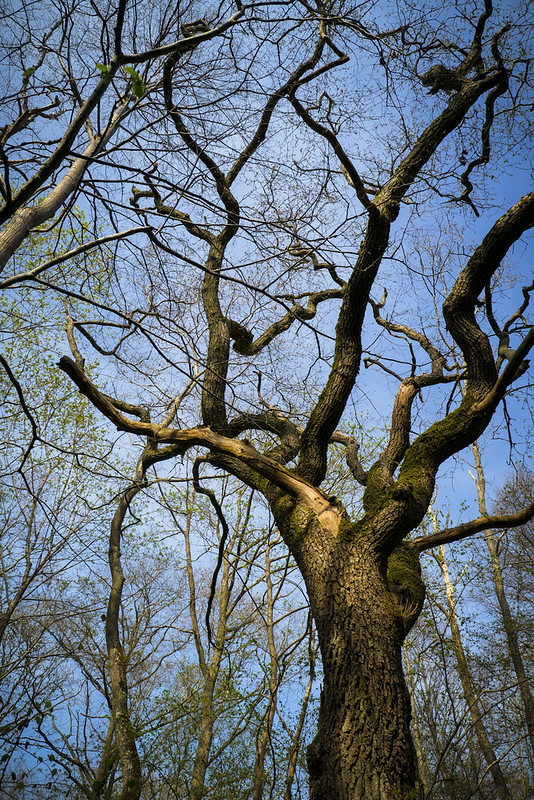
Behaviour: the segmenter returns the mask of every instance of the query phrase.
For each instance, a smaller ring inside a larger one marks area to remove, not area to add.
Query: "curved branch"
[[[525,231],[534,226],[534,191],[522,198],[495,222],[460,274],[443,306],[444,317],[448,329],[464,355],[468,373],[468,386],[483,394],[478,399],[485,399],[486,395],[494,386],[497,378],[495,362],[488,338],[480,328],[475,317],[475,305],[479,296],[500,264],[510,248]],[[510,362],[499,380],[501,384],[510,378]]]
[[[265,453],[269,457],[281,463],[286,463],[295,457],[298,453],[300,446],[301,429],[277,410],[270,410],[257,414],[244,414],[229,421],[228,432],[229,436],[236,436],[247,431],[266,431],[279,437],[281,443]]]
[[[451,96],[448,105],[438,117],[434,119],[420,135],[415,145],[397,168],[391,178],[375,197],[374,203],[379,208],[391,219],[395,219],[399,211],[399,205],[402,199],[408,192],[421,170],[434,154],[440,145],[447,137],[463,120],[468,112],[483,94],[495,87],[500,82],[500,73],[495,73],[477,81],[465,81],[462,89]]]
[[[295,321],[308,321],[315,317],[318,304],[330,299],[342,299],[344,290],[338,289],[333,289],[309,293],[307,308],[295,303],[288,312],[279,320],[273,323],[254,341],[251,333],[244,327],[228,319],[230,336],[234,341],[233,349],[240,354],[248,356],[256,355],[280,334],[288,330]]]
[[[362,351],[361,332],[369,295],[389,239],[390,221],[383,215],[369,217],[367,230],[359,251],[355,267],[343,293],[343,299],[336,327],[336,340],[333,365],[326,384],[311,414],[302,438],[302,446],[298,469],[298,473],[315,485],[319,485],[324,478],[326,470],[326,452],[330,439],[338,424],[359,371]]]
[[[418,343],[430,358],[432,366],[432,374],[438,376],[443,376],[443,371],[446,367],[446,359],[430,341],[426,335],[407,326],[407,325],[395,323],[380,316],[380,309],[384,307],[387,296],[387,291],[385,288],[381,302],[376,302],[369,298],[369,302],[372,308],[375,321],[382,327],[391,333],[399,333],[409,339]]]
[[[534,327],[533,325],[519,346],[513,353],[502,373],[500,375],[494,386],[485,399],[476,405],[476,410],[480,412],[485,410],[494,408],[504,397],[509,386],[518,376],[518,369],[522,375],[521,367],[524,363],[528,369],[528,362],[525,362],[525,357],[534,346]]]
[[[208,497],[216,513],[222,528],[222,533],[219,545],[217,561],[212,577],[206,611],[205,618],[208,639],[208,643],[218,649],[221,649],[217,642],[213,644],[210,619],[213,600],[215,596],[218,575],[223,561],[226,543],[229,532],[228,524],[224,515],[220,504],[212,490],[201,486],[199,475],[199,467],[204,459],[200,458],[196,458],[193,464],[193,485],[198,494],[202,494]]]
[[[481,136],[482,147],[480,156],[470,162],[461,176],[460,180],[464,188],[459,200],[466,202],[470,205],[477,217],[479,213],[475,207],[470,197],[473,186],[469,178],[470,174],[477,167],[489,163],[490,155],[490,133],[494,118],[494,110],[497,99],[507,91],[509,83],[508,74],[504,67],[503,61],[498,49],[498,39],[510,28],[507,24],[492,38],[492,52],[496,60],[499,79],[497,84],[488,95],[485,102],[486,108],[485,120],[482,127]]]
[[[142,63],[154,58],[172,55],[176,58],[195,48],[200,44],[210,40],[219,36],[239,21],[251,5],[244,5],[238,0],[236,3],[238,10],[229,19],[211,30],[194,34],[166,45],[148,50],[140,54],[121,54],[121,63],[134,64]]]
[[[30,424],[32,432],[30,440],[25,452],[18,470],[22,475],[22,469],[28,457],[35,442],[38,440],[39,436],[37,423],[26,402],[22,388],[19,382],[13,373],[8,363],[4,357],[0,354],[0,363],[4,369],[16,392],[23,412]]]
[[[172,77],[174,67],[177,59],[173,56],[164,64],[163,75],[163,83],[165,107],[179,135],[185,144],[207,168],[214,182],[218,194],[226,210],[227,224],[217,238],[222,248],[231,240],[238,230],[240,218],[240,208],[237,200],[230,189],[230,184],[219,167],[193,136],[187,128],[178,109],[173,100]]]
[[[476,81],[465,81],[463,88],[452,96],[446,108],[420,135],[415,145],[399,165],[390,179],[376,196],[373,204],[380,213],[369,215],[367,230],[361,246],[355,267],[346,287],[336,329],[336,342],[333,365],[327,382],[311,415],[303,435],[301,456],[297,472],[315,485],[319,485],[324,478],[326,470],[326,451],[330,437],[338,424],[359,371],[361,359],[361,331],[369,294],[388,243],[390,224],[398,215],[400,203],[424,166],[451,132],[455,130],[478,99],[498,83],[499,75],[495,74]]]
[[[360,176],[351,160],[343,148],[334,132],[317,122],[298,100],[297,100],[293,93],[289,99],[298,115],[306,124],[309,128],[320,135],[328,141],[340,162],[342,168],[346,173],[349,179],[350,184],[354,187],[358,199],[368,213],[376,215],[377,211],[376,207],[369,198]],[[334,64],[344,63],[347,59],[340,60]]]
[[[168,443],[173,445],[172,455],[182,455],[191,448],[197,446],[205,447],[217,456],[235,459],[243,464],[296,500],[308,506],[319,516],[333,517],[337,523],[342,512],[341,508],[322,492],[291,472],[272,458],[257,451],[250,443],[224,436],[206,427],[200,427],[188,429],[175,429],[154,423],[132,420],[125,416],[108,397],[101,392],[87,377],[71,358],[63,356],[57,365],[70,377],[84,395],[121,431],[149,437],[155,444]],[[154,460],[159,460],[157,455],[153,455]]]
[[[269,97],[266,103],[256,130],[248,144],[238,156],[227,175],[228,184],[231,185],[248,161],[265,139],[271,118],[276,107],[280,100],[287,95],[303,82],[303,77],[307,71],[316,66],[320,59],[327,41],[326,37],[321,36],[310,59],[300,64],[290,77],[288,81]],[[315,72],[305,78],[307,82],[315,76]],[[330,64],[322,69],[330,68]]]
[[[135,228],[105,236],[91,241],[69,251],[59,256],[55,257],[31,270],[14,275],[0,282],[0,290],[18,283],[32,279],[43,272],[66,261],[79,255],[102,245],[140,233],[147,233],[153,229],[149,226],[140,226]]]

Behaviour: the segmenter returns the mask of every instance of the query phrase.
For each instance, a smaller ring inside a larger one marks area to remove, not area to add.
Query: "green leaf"
[[[35,70],[36,72],[36,67],[31,67],[24,70],[23,75],[23,77],[29,77],[34,74]]]
[[[132,89],[133,94],[137,97],[141,97],[145,90],[145,85],[142,79],[139,77],[133,80]]]
[[[102,72],[102,76],[107,79],[108,77],[109,79],[109,67],[103,64],[97,62],[96,67]]]
[[[138,98],[142,96],[145,90],[145,84],[143,80],[137,71],[132,67],[124,67],[124,71],[132,78],[132,93]]]

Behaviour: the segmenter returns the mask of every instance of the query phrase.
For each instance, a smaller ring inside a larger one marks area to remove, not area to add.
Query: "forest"
[[[534,6],[526,0],[455,0],[448,4],[418,0],[221,0],[220,4],[186,0],[6,0],[1,4],[0,235],[0,800],[532,800],[534,794],[534,506],[532,453],[533,243]]]

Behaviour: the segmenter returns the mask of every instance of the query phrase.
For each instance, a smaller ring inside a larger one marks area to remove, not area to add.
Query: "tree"
[[[430,553],[435,560],[424,559],[424,575],[428,600],[422,616],[405,643],[405,660],[410,691],[415,710],[413,729],[420,774],[425,787],[425,797],[434,798],[505,796],[528,799],[532,793],[532,758],[529,743],[528,704],[531,663],[526,635],[531,626],[531,593],[528,578],[528,557],[517,562],[514,547],[527,548],[529,523],[524,527],[497,533],[487,530],[460,546],[440,546]],[[510,512],[527,504],[531,494],[527,473],[519,469],[502,493],[498,506]],[[480,512],[489,515],[484,503],[486,483],[479,446],[474,442],[472,448],[474,459],[468,473],[475,480]],[[431,506],[428,523],[421,526],[428,536],[439,528],[438,515]],[[511,600],[521,594],[519,606]]]
[[[440,466],[478,438],[499,416],[503,401],[524,380],[534,329],[526,319],[531,287],[512,326],[498,323],[505,312],[493,277],[506,270],[519,274],[517,243],[534,224],[534,193],[505,198],[500,176],[527,163],[519,151],[530,133],[532,10],[527,7],[493,9],[491,2],[415,8],[411,4],[261,3],[209,10],[120,1],[103,9],[77,4],[59,19],[52,5],[38,26],[28,5],[25,24],[35,68],[16,44],[20,89],[6,100],[19,112],[4,132],[3,243],[6,260],[32,228],[62,210],[57,225],[73,214],[68,200],[74,190],[94,213],[93,226],[79,224],[79,245],[29,270],[13,269],[0,285],[15,292],[24,284],[86,303],[93,317],[71,314],[71,358],[63,355],[58,365],[112,425],[144,442],[136,479],[120,500],[124,511],[156,462],[178,470],[177,460],[194,447],[204,451],[192,474],[198,486],[200,465],[231,474],[263,496],[305,583],[319,642],[324,678],[317,734],[307,753],[311,800],[411,798],[417,790],[416,760],[410,730],[410,702],[402,669],[401,644],[421,612],[425,595],[418,554],[486,528],[520,524],[533,515],[533,505],[513,514],[475,520],[433,535],[408,540],[429,508]],[[385,395],[390,393],[390,419],[384,448],[365,469],[358,456],[368,432],[345,433],[369,383],[360,371],[371,367],[380,421]],[[33,143],[48,105],[29,105],[54,88],[63,92],[71,121],[61,133],[55,120],[42,163],[35,169]],[[358,515],[329,488],[329,453],[341,444],[363,507]],[[69,259],[97,247],[109,263],[105,300],[93,297],[91,270],[80,280],[68,273]],[[121,669],[113,702],[116,722],[129,726]],[[110,661],[120,662],[116,607],[107,627]],[[123,766],[130,763],[129,798],[139,794],[139,776],[133,753],[125,751]],[[88,375],[79,348],[99,357],[99,375]],[[116,516],[112,549],[118,558],[122,523]],[[75,45],[85,35],[89,41],[84,60],[77,58]],[[122,577],[118,560],[115,603],[119,603]],[[110,234],[96,235],[103,219],[109,220]],[[509,337],[520,334],[514,350]]]

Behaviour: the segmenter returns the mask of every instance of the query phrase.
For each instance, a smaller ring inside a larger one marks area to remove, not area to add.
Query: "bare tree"
[[[0,285],[14,292],[27,285],[85,303],[92,316],[72,313],[73,329],[84,344],[84,357],[62,357],[58,365],[114,427],[145,442],[133,493],[154,463],[163,462],[170,471],[191,448],[202,448],[212,469],[230,473],[262,495],[305,583],[318,636],[324,676],[317,735],[307,751],[311,798],[413,798],[417,783],[416,759],[410,731],[410,702],[402,668],[402,642],[421,612],[425,594],[418,554],[492,526],[519,525],[534,514],[532,505],[514,514],[480,518],[429,536],[407,540],[427,512],[441,465],[471,443],[498,418],[504,398],[524,380],[534,329],[527,319],[529,288],[516,327],[498,325],[502,310],[491,280],[507,268],[514,246],[534,224],[534,193],[506,201],[491,173],[500,174],[501,161],[524,162],[516,147],[529,131],[532,10],[520,7],[504,15],[487,0],[482,6],[429,7],[292,3],[221,8],[212,20],[191,6],[181,21],[183,38],[175,39],[177,13],[162,5],[141,20],[142,4],[121,2],[106,15],[96,11],[103,50],[100,79],[82,102],[76,63],[65,65],[73,121],[39,170],[14,194],[5,178],[5,254],[13,253],[30,227],[52,217],[69,195],[61,189],[44,218],[32,203],[51,180],[58,188],[73,169],[72,181],[110,223],[110,234],[81,226],[80,245],[28,270],[13,269]],[[373,370],[377,411],[390,394],[389,427],[382,452],[365,468],[358,456],[367,431],[349,435],[345,426],[367,387],[361,364]],[[329,452],[344,445],[348,469],[363,500],[360,514],[353,514],[328,488]],[[92,295],[93,275],[74,281],[65,266],[72,257],[84,258],[90,247],[101,247],[109,263],[104,297]],[[427,265],[419,241],[452,231],[451,216],[460,230],[454,260]],[[39,52],[49,54],[52,38],[59,65],[70,40],[56,18]],[[26,64],[17,101],[23,103],[29,76]],[[442,295],[439,325],[427,319]],[[99,359],[99,372],[85,369],[88,353]],[[74,145],[85,129],[89,151]],[[485,197],[497,191],[497,216]],[[190,383],[194,387],[181,405],[176,400]],[[132,759],[132,786],[139,779]],[[141,235],[151,243],[135,249]]]

